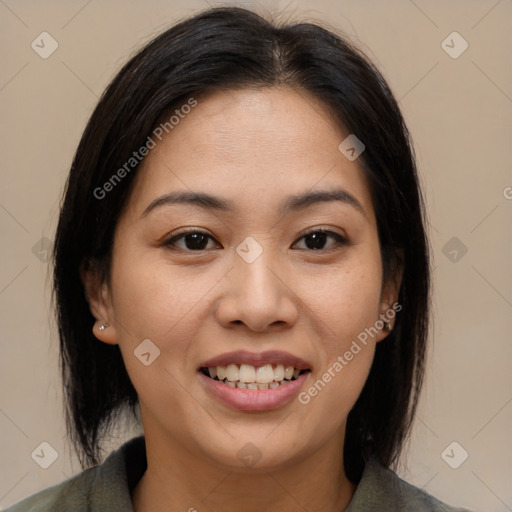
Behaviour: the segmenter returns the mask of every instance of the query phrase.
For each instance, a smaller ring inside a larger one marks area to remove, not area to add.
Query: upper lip
[[[302,370],[311,369],[311,365],[301,358],[286,352],[276,350],[257,353],[242,350],[223,354],[210,359],[200,364],[199,368],[221,366],[227,366],[230,364],[248,364],[256,367],[263,366],[268,364],[273,365],[277,365],[281,364],[285,366],[292,366],[297,369]]]

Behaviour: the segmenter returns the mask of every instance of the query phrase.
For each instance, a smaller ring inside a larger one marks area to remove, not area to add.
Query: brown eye
[[[305,249],[316,251],[324,251],[348,244],[348,240],[344,237],[332,231],[327,230],[317,229],[309,232],[302,236],[299,240],[305,240]],[[188,251],[200,251],[208,249],[207,245],[209,240],[215,240],[210,235],[204,232],[196,230],[191,230],[177,234],[162,244],[172,249],[176,248]],[[329,239],[334,240],[327,249],[325,246]],[[179,241],[183,241],[182,246],[178,245]]]
[[[348,242],[346,238],[334,232],[327,230],[317,230],[319,229],[308,232],[299,239],[300,240],[304,239],[305,241],[306,248],[312,250],[328,250],[341,245],[347,245]],[[324,247],[326,242],[330,238],[336,242],[327,248]]]
[[[183,232],[174,236],[165,242],[163,245],[172,248],[170,249],[177,247],[184,250],[189,251],[199,251],[207,249],[208,240],[214,240],[211,236],[204,232],[195,230],[191,230],[189,231]],[[182,239],[184,242],[184,246],[178,246],[176,242],[181,241]]]

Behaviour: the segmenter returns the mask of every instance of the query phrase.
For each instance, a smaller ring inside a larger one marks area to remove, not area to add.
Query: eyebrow
[[[356,197],[343,188],[338,188],[331,190],[307,192],[302,194],[289,196],[282,202],[279,208],[279,213],[283,214],[298,211],[319,203],[326,202],[338,201],[351,206],[365,217],[367,217],[366,213],[363,207]],[[152,211],[162,206],[174,204],[188,204],[200,207],[207,210],[212,210],[226,212],[232,212],[236,209],[233,201],[214,196],[206,193],[196,192],[176,191],[161,196],[152,201],[142,213],[141,217],[145,217]]]

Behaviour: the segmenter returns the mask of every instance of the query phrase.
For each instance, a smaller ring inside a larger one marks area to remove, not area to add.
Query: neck
[[[132,498],[135,512],[193,511],[206,512],[210,511],[237,512],[243,510],[247,512],[275,511],[286,512],[339,512],[345,510],[357,487],[346,478],[343,463],[343,454],[340,448],[345,431],[342,436],[336,436],[313,454],[293,463],[274,468],[240,470],[219,465],[204,457],[196,457],[179,444],[146,433],[146,452],[148,468],[134,490]]]

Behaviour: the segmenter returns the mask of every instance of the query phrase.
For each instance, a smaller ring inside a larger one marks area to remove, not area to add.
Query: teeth
[[[217,376],[219,380],[224,380],[226,376],[226,368],[227,367],[217,366]]]
[[[236,387],[242,389],[274,389],[290,381],[299,377],[301,370],[297,369],[292,366],[285,366],[281,364],[275,365],[268,364],[258,367],[247,364],[230,364],[227,366],[222,366],[208,367],[208,373],[212,379],[217,379],[231,387]]]
[[[237,365],[231,364],[227,366],[226,374],[226,378],[231,382],[240,380],[239,379],[239,369]]]
[[[292,366],[287,366],[285,369],[285,373],[284,378],[290,380],[293,376],[294,371],[294,367]]]
[[[285,373],[284,366],[281,364],[277,365],[276,366],[274,372],[274,380],[277,381],[282,381],[284,378]]]
[[[273,381],[274,379],[274,371],[271,365],[267,364],[258,368],[256,372],[256,382],[259,383],[267,384]]]
[[[275,389],[290,382],[291,381],[285,380],[278,382],[274,381],[270,383],[258,383],[254,382],[250,383],[246,383],[238,381],[236,382],[232,382],[226,379],[225,378],[222,382],[230,387],[235,387],[240,389],[261,390]]]
[[[255,367],[251,365],[245,364],[240,365],[239,380],[242,382],[248,383],[251,382],[255,382],[256,378],[256,374]]]

